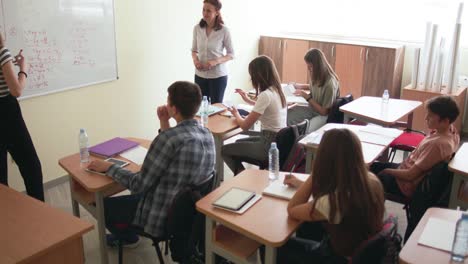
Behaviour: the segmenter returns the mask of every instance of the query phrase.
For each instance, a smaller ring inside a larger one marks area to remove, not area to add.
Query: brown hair
[[[426,101],[426,108],[433,113],[439,116],[440,119],[448,119],[449,123],[453,123],[456,119],[458,116],[460,112],[458,107],[456,103],[452,97],[448,96],[439,96],[434,98],[433,98]]]
[[[218,16],[216,16],[214,25],[214,29],[215,31],[219,30],[223,27],[224,23],[220,11],[222,7],[222,3],[218,0],[204,0],[203,3],[207,3],[210,4],[215,7],[215,10],[219,12]],[[207,22],[202,18],[199,23],[199,25],[202,29],[203,28],[207,26]]]
[[[183,118],[193,118],[197,112],[200,106],[202,96],[200,88],[197,84],[185,81],[177,81],[170,85],[167,90],[168,92],[168,97],[170,104],[174,105],[180,113]]]
[[[327,60],[324,54],[321,50],[312,48],[306,53],[304,57],[305,62],[312,65],[312,71],[311,80],[312,84],[317,85],[320,87],[324,85],[333,76],[336,80],[340,80],[339,79]]]
[[[316,200],[323,196],[328,195],[330,207],[330,212],[329,219],[333,224],[338,211],[343,218],[340,223],[340,229],[355,233],[356,239],[363,241],[379,231],[382,227],[382,220],[384,212],[384,198],[383,189],[379,181],[371,182],[368,170],[364,162],[362,151],[361,144],[358,138],[354,133],[347,129],[333,129],[325,132],[322,138],[315,157],[312,172],[312,195],[314,199],[312,210],[314,210]]]
[[[286,99],[283,92],[280,81],[279,75],[272,59],[265,55],[261,55],[252,60],[249,64],[248,70],[251,77],[252,83],[256,90],[256,94],[258,97],[259,91],[264,91],[271,87],[278,93],[281,99],[282,107],[286,107]]]

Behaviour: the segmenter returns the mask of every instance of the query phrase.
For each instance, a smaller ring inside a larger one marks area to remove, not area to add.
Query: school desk
[[[59,209],[53,208],[46,204],[19,192],[0,184],[0,206],[2,213],[0,220],[0,263],[4,264],[17,263],[52,264],[70,263],[72,264],[85,263],[82,237],[83,234],[93,229],[92,224],[75,217]]]
[[[400,126],[402,125],[406,128],[411,128],[413,119],[413,111],[422,105],[422,103],[418,101],[398,99],[390,98],[388,103],[384,103],[381,97],[362,96],[355,100],[342,106],[338,109],[344,113],[344,123],[348,123],[351,117],[362,121],[376,124],[388,127],[396,125]],[[407,116],[407,122],[402,124],[397,121],[406,116]]]
[[[461,216],[462,212],[449,209],[437,208],[429,208],[424,215],[400,252],[399,259],[401,264],[415,264],[419,263],[430,264],[450,264],[450,253],[445,251],[418,244],[419,239],[429,218],[436,218],[452,222],[456,222]],[[468,259],[467,257],[463,263],[468,264]]]
[[[216,150],[216,158],[215,167],[216,171],[215,186],[219,186],[220,182],[224,180],[224,162],[222,156],[221,149],[223,145],[224,140],[228,139],[242,132],[242,130],[236,122],[234,117],[225,116],[220,114],[215,114],[208,117],[208,123],[207,127],[212,133],[214,138]],[[218,103],[214,106],[226,108],[223,104]]]
[[[449,164],[448,167],[450,171],[454,172],[449,203],[449,207],[455,209],[458,205],[465,210],[468,209],[468,202],[458,199],[462,196],[462,192],[467,189],[462,187],[468,185],[468,143],[463,143],[463,144],[456,153],[454,157]],[[461,184],[464,183],[464,185]]]
[[[102,264],[108,264],[108,259],[106,241],[104,210],[103,200],[104,198],[120,192],[126,189],[111,178],[107,176],[89,172],[80,166],[80,155],[77,153],[63,158],[59,160],[59,164],[69,175],[70,190],[72,202],[73,215],[80,217],[79,208],[79,204],[83,206],[88,212],[95,217],[97,221],[99,244]],[[126,138],[132,141],[138,142],[142,147],[149,148],[152,141],[134,138]],[[130,164],[124,168],[137,173],[142,167],[128,160]],[[90,158],[92,160],[101,158],[91,155]],[[117,156],[118,159],[126,160],[124,157]]]
[[[261,199],[241,215],[221,209],[213,207],[212,203],[232,187],[237,187],[256,192],[257,194],[261,194],[269,182],[267,170],[248,169],[226,181],[219,187],[196,203],[197,210],[206,215],[205,238],[205,243],[206,256],[205,263],[210,264],[214,263],[214,254],[220,255],[237,263],[255,263],[256,259],[256,251],[262,244],[265,245],[265,263],[276,263],[276,249],[286,243],[290,236],[294,233],[301,223],[301,222],[288,217],[287,208],[288,201],[282,199],[264,195]],[[307,178],[306,174],[300,174],[301,178]],[[280,171],[280,177],[284,177],[284,173]]]
[[[314,153],[316,152],[319,146],[318,140],[319,140],[325,131],[336,128],[346,128],[356,133],[361,143],[365,163],[369,165],[379,157],[388,147],[393,140],[404,132],[394,128],[387,128],[372,126],[362,126],[346,124],[342,124],[328,123],[316,131],[310,133],[298,142],[305,147],[307,152],[306,157],[306,173],[310,172]],[[336,146],[334,147],[347,147],[345,146]]]

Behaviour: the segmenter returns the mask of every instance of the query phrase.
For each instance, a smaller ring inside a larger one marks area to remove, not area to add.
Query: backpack
[[[298,143],[302,138],[306,136],[308,130],[309,122],[308,120],[304,120],[304,121],[296,125],[292,125],[285,128],[279,131],[276,137],[277,144],[280,154],[280,165],[281,171],[286,171],[290,172],[294,166],[294,172],[305,172],[306,156],[306,151],[304,147]]]

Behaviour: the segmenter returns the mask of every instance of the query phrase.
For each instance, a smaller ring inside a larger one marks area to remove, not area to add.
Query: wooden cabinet
[[[400,98],[401,83],[403,67],[404,53],[404,47],[401,45],[385,44],[372,45],[372,43],[349,43],[343,42],[339,43],[304,39],[297,39],[278,37],[269,37],[261,36],[259,46],[259,54],[264,54],[269,56],[274,60],[283,83],[293,81],[303,83],[308,82],[308,73],[306,65],[303,59],[305,54],[309,48],[316,48],[322,50],[330,64],[337,74],[340,79],[340,94],[343,95],[350,93],[356,98],[363,96],[381,96],[385,89],[389,90],[390,98]]]
[[[267,55],[274,61],[282,82],[285,83],[289,82],[308,83],[308,78],[307,67],[303,58],[309,47],[309,42],[304,40],[300,40],[266,37],[261,37],[259,45],[259,55]]]

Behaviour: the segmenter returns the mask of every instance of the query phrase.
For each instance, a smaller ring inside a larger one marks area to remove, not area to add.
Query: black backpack
[[[285,128],[279,131],[276,137],[276,141],[280,154],[280,165],[281,171],[286,171],[290,172],[294,166],[294,172],[305,172],[306,156],[306,151],[304,147],[298,143],[302,138],[306,136],[308,128],[309,122],[308,120],[304,120],[304,121],[296,125],[292,125]]]

